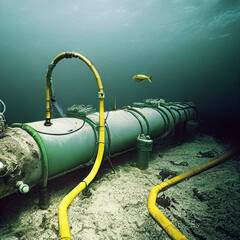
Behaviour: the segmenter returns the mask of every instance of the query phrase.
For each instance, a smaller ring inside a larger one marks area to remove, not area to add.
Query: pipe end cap
[[[28,193],[30,189],[29,186],[21,181],[19,181],[19,183],[18,181],[16,185],[18,188],[19,192],[23,194],[27,194]]]

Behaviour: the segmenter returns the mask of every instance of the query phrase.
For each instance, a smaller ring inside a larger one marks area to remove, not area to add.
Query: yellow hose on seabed
[[[72,238],[71,237],[68,220],[67,211],[68,206],[69,206],[74,198],[87,186],[88,186],[95,177],[99,169],[101,164],[104,151],[104,119],[102,123],[102,121],[100,121],[99,132],[99,141],[98,152],[96,160],[92,169],[88,176],[73,189],[69,194],[65,196],[60,204],[58,209],[59,227],[61,239],[69,240]],[[104,106],[102,101],[102,105],[100,101],[100,108]],[[103,113],[102,116],[102,120],[103,118]]]
[[[220,157],[214,160],[199,167],[193,169],[187,172],[177,176],[162,183],[152,188],[152,189],[149,195],[148,202],[147,206],[150,213],[154,218],[164,229],[172,239],[181,240],[186,240],[187,238],[170,222],[156,206],[156,200],[157,196],[160,191],[163,191],[172,186],[186,179],[198,174],[199,173],[212,167],[224,161],[237,153],[236,151],[229,151],[224,154]]]

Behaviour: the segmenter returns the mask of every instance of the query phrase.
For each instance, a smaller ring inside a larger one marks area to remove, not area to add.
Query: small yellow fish
[[[138,82],[142,81],[146,79],[151,83],[151,81],[152,75],[149,76],[149,77],[145,75],[141,74],[137,74],[139,75],[135,75],[133,78],[133,80],[138,81]]]

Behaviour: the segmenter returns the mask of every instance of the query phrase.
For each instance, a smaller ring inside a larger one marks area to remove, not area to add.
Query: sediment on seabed
[[[155,144],[147,170],[140,170],[135,167],[136,152],[132,152],[113,158],[112,161],[116,172],[114,174],[108,162],[104,162],[99,173],[93,183],[89,186],[87,194],[81,193],[72,203],[69,208],[68,213],[71,229],[72,239],[170,239],[163,229],[153,220],[147,209],[147,200],[151,188],[165,180],[208,162],[226,152],[229,147],[210,136],[198,134],[195,138],[191,134],[186,136],[182,141],[176,138],[167,145]],[[158,196],[157,205],[169,220],[189,239],[240,239],[238,228],[240,223],[238,216],[240,209],[239,203],[240,199],[239,156],[231,158],[232,159],[170,188]],[[1,239],[55,239],[59,237],[57,209],[61,199],[89,173],[90,166],[49,182],[50,205],[48,210],[40,210],[38,204],[38,188],[33,188],[27,195],[15,194],[0,200],[1,211],[0,220],[0,231]],[[210,153],[205,155],[200,153]]]

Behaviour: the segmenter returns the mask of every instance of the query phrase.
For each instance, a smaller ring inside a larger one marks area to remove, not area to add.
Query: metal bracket
[[[105,97],[105,93],[103,92],[98,92],[98,99],[104,99]]]

